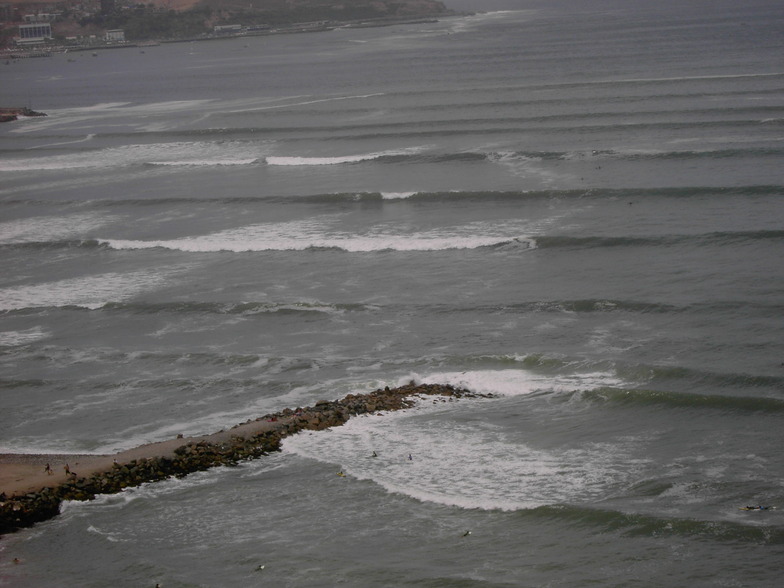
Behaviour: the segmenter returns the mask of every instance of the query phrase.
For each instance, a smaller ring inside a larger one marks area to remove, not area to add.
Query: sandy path
[[[65,465],[79,477],[88,477],[92,474],[111,470],[114,463],[125,464],[143,458],[166,457],[174,457],[174,451],[184,445],[201,441],[216,443],[229,440],[233,437],[249,438],[257,434],[280,428],[292,419],[282,419],[274,422],[263,420],[252,421],[214,434],[196,437],[179,438],[144,445],[115,454],[105,455],[75,454],[0,454],[0,493],[12,496],[38,491],[46,487],[53,487],[68,481]],[[46,463],[50,466],[52,473],[46,473]]]

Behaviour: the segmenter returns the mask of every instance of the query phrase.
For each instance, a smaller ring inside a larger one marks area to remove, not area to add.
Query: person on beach
[[[45,472],[49,475],[53,475],[53,472],[51,468],[49,463],[46,463],[45,470]]]

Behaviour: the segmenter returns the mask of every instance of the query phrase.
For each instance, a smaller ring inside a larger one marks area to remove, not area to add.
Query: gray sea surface
[[[483,2],[481,13],[426,23],[64,54],[0,64],[0,104],[29,105],[49,115],[0,125],[0,452],[107,453],[175,436],[208,433],[272,412],[413,381],[449,383],[496,396],[448,402],[425,400],[409,411],[354,418],[341,428],[288,438],[280,454],[64,506],[60,517],[0,539],[0,587],[419,586],[423,587],[578,586],[779,586],[784,548],[784,75],[784,9],[779,1],[585,2]],[[779,506],[779,510],[741,511],[746,504]]]

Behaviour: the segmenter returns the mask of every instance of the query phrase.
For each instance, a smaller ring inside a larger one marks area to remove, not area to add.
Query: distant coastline
[[[354,0],[344,3],[325,3],[318,0],[299,0],[283,3],[266,0],[173,0],[153,0],[148,3],[127,6],[113,3],[95,11],[75,3],[67,11],[30,15],[34,11],[27,5],[33,0],[11,0],[10,5],[16,7],[15,17],[0,23],[0,58],[7,59],[16,56],[43,56],[48,53],[80,48],[119,48],[147,42],[185,42],[260,35],[326,31],[344,27],[353,28],[379,27],[432,22],[439,18],[466,14],[449,8],[440,0]],[[41,24],[38,29],[22,28]],[[42,34],[38,39],[32,34]]]
[[[383,17],[357,20],[339,21],[325,21],[306,23],[291,23],[273,27],[247,27],[238,32],[220,33],[208,33],[200,35],[161,39],[154,39],[120,42],[110,42],[82,45],[48,45],[44,47],[3,49],[0,55],[0,60],[4,60],[7,66],[11,60],[20,59],[49,57],[57,53],[79,52],[151,47],[163,44],[229,40],[238,38],[307,33],[326,32],[338,29],[380,28],[401,25],[436,23],[442,18],[470,16],[475,13],[448,11],[435,14],[406,17]]]

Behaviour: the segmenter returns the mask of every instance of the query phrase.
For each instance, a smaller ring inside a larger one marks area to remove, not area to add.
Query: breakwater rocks
[[[25,107],[0,107],[0,122],[9,122],[17,120],[19,116],[34,117],[42,117],[47,116],[45,113],[37,112]]]
[[[351,394],[338,401],[319,401],[312,407],[288,409],[237,425],[231,429],[196,439],[182,439],[173,450],[161,449],[159,455],[123,460],[125,452],[117,455],[110,467],[83,477],[70,473],[66,482],[23,494],[9,497],[0,494],[0,535],[52,518],[58,514],[62,500],[89,500],[100,494],[117,493],[127,488],[172,477],[181,477],[216,466],[229,466],[279,450],[282,438],[306,430],[321,430],[344,424],[351,416],[410,408],[420,396],[437,396],[443,401],[464,397],[490,397],[447,385],[417,385],[413,383],[393,389],[385,388],[367,394],[355,395]],[[161,447],[172,443],[164,442]]]

